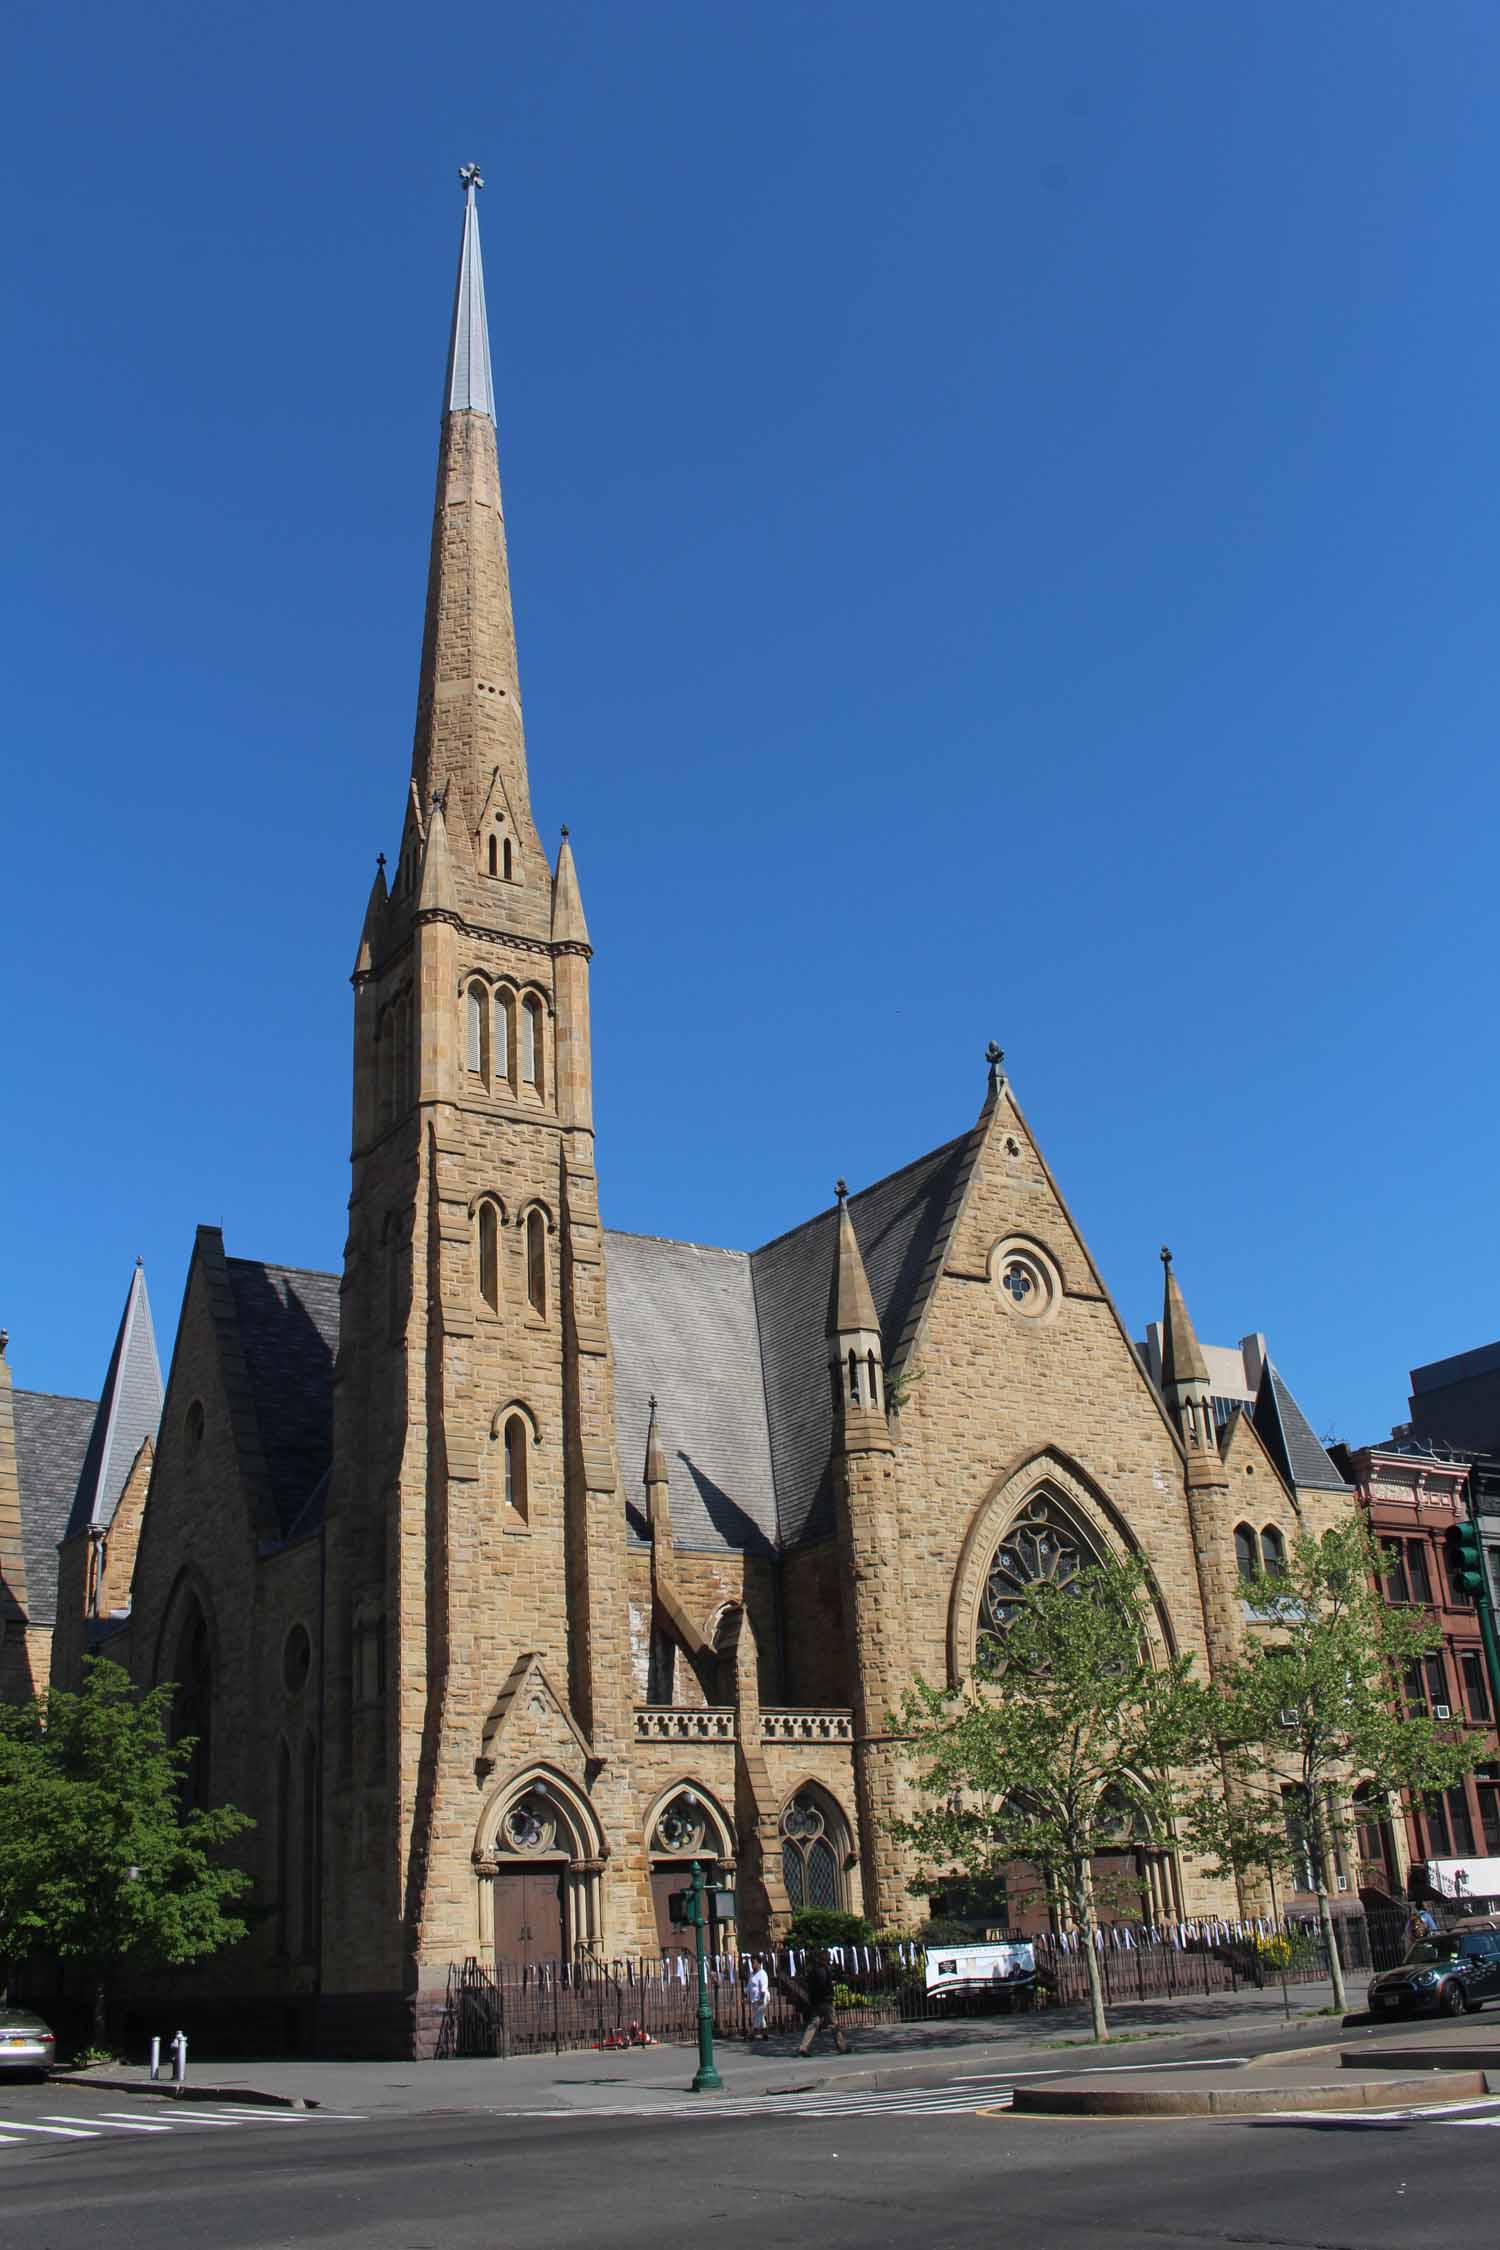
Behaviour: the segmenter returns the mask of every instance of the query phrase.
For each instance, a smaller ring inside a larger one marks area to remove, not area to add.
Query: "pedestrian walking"
[[[848,2044],[834,2017],[835,1979],[826,1951],[819,1949],[810,1959],[803,1982],[807,2003],[804,2032],[797,2051],[803,2055],[809,2053],[820,2030],[832,2030],[837,2052],[848,2052]]]
[[[746,1994],[750,2015],[749,2040],[768,2040],[767,2015],[770,1988],[768,1973],[763,1958],[753,1957],[746,1989]]]

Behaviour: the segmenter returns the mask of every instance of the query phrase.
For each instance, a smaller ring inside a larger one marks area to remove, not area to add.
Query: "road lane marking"
[[[87,2138],[100,2137],[98,2127],[83,2128],[53,2124],[32,2123],[7,2118],[4,2122],[7,2131],[11,2133],[38,2133],[51,2136],[69,2138]]]
[[[98,2123],[111,2122],[112,2129],[136,2132],[161,2133],[171,2133],[171,2124],[150,2122],[128,2123],[105,2119],[95,2112],[95,2118]],[[89,2121],[73,2115],[47,2113],[51,2122],[59,2125],[76,2126],[85,2126]]]

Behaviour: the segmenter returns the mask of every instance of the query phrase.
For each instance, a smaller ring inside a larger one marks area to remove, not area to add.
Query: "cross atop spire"
[[[479,412],[494,417],[494,404],[476,193],[485,184],[476,164],[470,163],[461,166],[459,176],[465,194],[465,214],[445,391],[445,412]]]

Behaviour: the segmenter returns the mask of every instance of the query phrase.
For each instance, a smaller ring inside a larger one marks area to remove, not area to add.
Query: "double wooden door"
[[[497,1963],[527,1966],[566,1958],[563,1901],[564,1868],[560,1863],[539,1862],[500,1869],[493,1881],[494,1925],[494,1952]]]

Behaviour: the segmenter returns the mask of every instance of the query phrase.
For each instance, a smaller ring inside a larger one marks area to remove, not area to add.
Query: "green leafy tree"
[[[222,1847],[254,1823],[235,1807],[185,1809],[181,1787],[194,1743],[168,1740],[171,1685],[141,1693],[113,1661],[90,1659],[80,1693],[53,1691],[24,1706],[0,1706],[0,1957],[14,1964],[38,1948],[83,1963],[91,1981],[95,2044],[105,2041],[110,1985],[125,1962],[184,1964],[205,1957],[244,1935],[246,1925],[229,1910],[250,1887],[250,1877],[221,1859]]]
[[[1203,1691],[1192,1677],[1192,1659],[1172,1656],[1160,1643],[1148,1573],[1139,1559],[1094,1564],[1066,1585],[1038,1581],[1014,1602],[1004,1632],[985,1639],[972,1677],[954,1692],[916,1681],[889,1722],[916,1768],[915,1788],[924,1808],[892,1829],[915,1848],[929,1871],[910,1886],[915,1895],[940,1887],[951,1871],[992,1882],[1014,1861],[1027,1862],[1067,1910],[1083,1941],[1095,2039],[1109,2037],[1095,1942],[1098,1902],[1092,1861],[1140,1835],[1166,1837],[1177,1817],[1178,1773],[1202,1740]]]
[[[1283,1570],[1256,1578],[1247,1596],[1265,1623],[1250,1636],[1243,1656],[1217,1676],[1204,1708],[1209,1738],[1217,1753],[1216,1767],[1184,1810],[1183,1835],[1237,1875],[1256,1867],[1300,1885],[1311,1875],[1337,2006],[1345,2006],[1344,1978],[1334,1939],[1330,1894],[1335,1848],[1344,1829],[1347,1793],[1356,1786],[1372,1811],[1387,1812],[1405,1791],[1418,1794],[1454,1785],[1483,1753],[1479,1739],[1402,1708],[1406,1668],[1442,1642],[1439,1626],[1421,1610],[1388,1604],[1377,1590],[1378,1557],[1363,1522],[1356,1519],[1319,1537],[1303,1536],[1293,1543]]]

